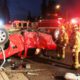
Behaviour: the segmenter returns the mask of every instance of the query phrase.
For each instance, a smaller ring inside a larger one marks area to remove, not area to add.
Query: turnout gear
[[[57,47],[58,55],[56,56],[63,58],[64,60],[65,56],[65,53],[66,47],[68,43],[68,35],[64,27],[63,26],[60,30],[60,31],[57,42]]]
[[[73,62],[74,60],[73,64],[76,69],[80,67],[79,58],[80,46],[80,33],[76,27],[73,33],[70,38],[71,38],[71,42],[70,42],[72,45],[71,44],[73,56]]]

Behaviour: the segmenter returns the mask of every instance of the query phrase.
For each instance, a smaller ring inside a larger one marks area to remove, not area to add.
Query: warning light
[[[78,21],[75,19],[71,19],[71,23],[74,24],[76,24]]]

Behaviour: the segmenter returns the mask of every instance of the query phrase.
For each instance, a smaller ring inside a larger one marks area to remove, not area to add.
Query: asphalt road
[[[77,74],[80,74],[80,69],[76,70],[72,67],[73,62],[72,59],[72,54],[70,52],[66,51],[67,53],[66,54],[66,58],[64,60],[60,60],[56,58],[56,53],[53,53],[53,51],[49,53],[53,56],[51,57],[37,56],[30,58],[22,60],[21,60],[17,58],[9,58],[12,60],[16,61],[18,63],[22,62],[22,61],[26,63],[26,68],[24,68],[24,70],[28,70],[26,69],[30,70],[34,70],[32,72],[30,71],[26,72],[28,73],[23,72],[24,75],[30,80],[64,80],[64,77],[65,73],[70,72]],[[5,67],[6,68],[8,68],[11,64],[12,63],[6,62]],[[20,67],[20,65],[18,66],[21,71],[23,68]],[[11,76],[9,75],[13,73],[11,73],[7,75]],[[16,71],[18,69],[17,67]]]

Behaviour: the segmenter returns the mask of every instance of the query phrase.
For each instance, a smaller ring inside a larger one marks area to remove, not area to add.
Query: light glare
[[[72,24],[76,24],[77,22],[77,20],[76,19],[72,19],[71,22]]]

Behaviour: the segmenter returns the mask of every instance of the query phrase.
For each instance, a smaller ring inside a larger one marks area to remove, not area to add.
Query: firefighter
[[[68,35],[64,26],[62,26],[60,30],[60,31],[57,41],[57,50],[58,52],[57,57],[60,58],[64,59],[65,57],[66,47],[68,43]]]
[[[73,60],[73,64],[74,68],[78,69],[80,67],[79,58],[80,46],[80,34],[78,26],[76,26],[72,29],[74,29],[72,34],[70,38],[71,38],[71,42],[70,43],[72,44],[72,48]]]

